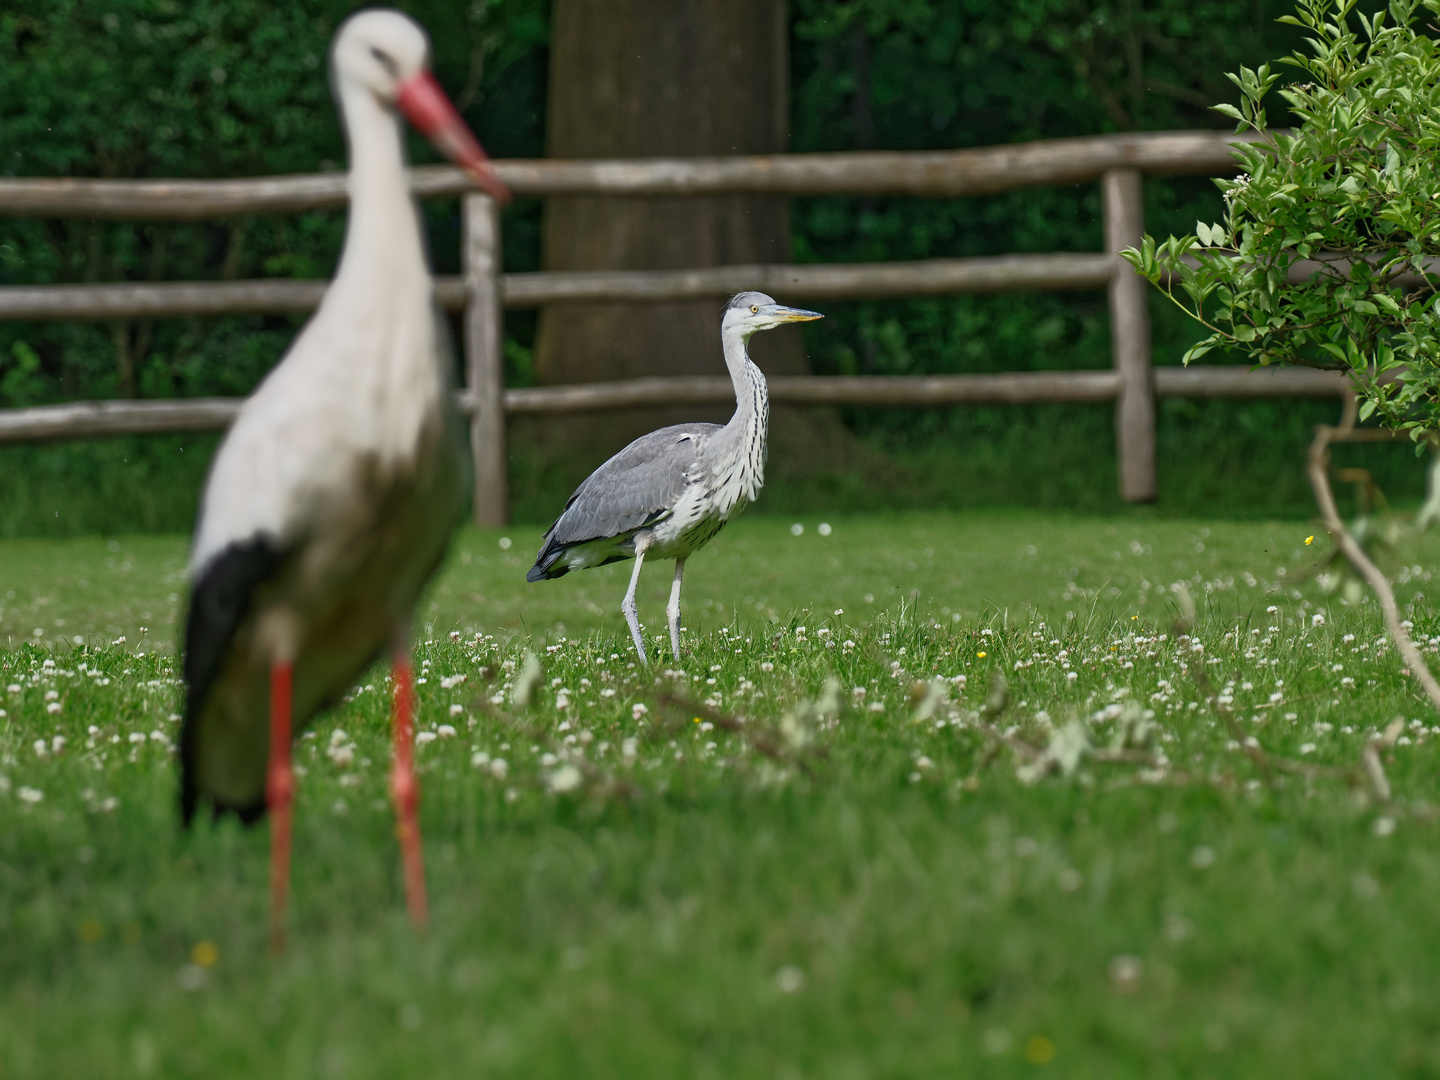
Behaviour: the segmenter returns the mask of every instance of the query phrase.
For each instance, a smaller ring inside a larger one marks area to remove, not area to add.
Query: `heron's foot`
[[[679,661],[681,652],[680,639],[680,611],[676,609],[667,609],[667,614],[669,621],[669,630],[674,660]]]
[[[649,661],[643,638],[643,629],[638,620],[638,613],[632,608],[626,605],[623,610],[632,635],[632,639],[641,663],[648,665]]]

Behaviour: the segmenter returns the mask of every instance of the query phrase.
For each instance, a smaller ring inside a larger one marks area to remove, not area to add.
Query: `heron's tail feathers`
[[[557,546],[543,550],[537,558],[535,565],[527,572],[526,581],[532,583],[544,579],[558,578],[569,572],[570,566],[560,561],[566,550],[563,546]]]

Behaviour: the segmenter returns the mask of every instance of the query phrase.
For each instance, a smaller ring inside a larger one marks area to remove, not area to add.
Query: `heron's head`
[[[824,317],[819,313],[780,304],[766,294],[751,291],[735,294],[727,304],[722,317],[722,334],[737,332],[746,339],[755,332],[771,329],[789,323],[817,320]]]
[[[511,194],[491,169],[488,157],[430,72],[430,43],[424,30],[412,18],[396,10],[372,9],[359,12],[345,21],[335,35],[331,53],[332,72],[337,84],[355,86],[369,92],[386,109],[397,109],[449,159],[466,171],[478,185],[504,204]]]

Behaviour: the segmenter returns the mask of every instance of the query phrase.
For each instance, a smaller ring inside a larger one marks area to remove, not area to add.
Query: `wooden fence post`
[[[1136,169],[1111,169],[1102,176],[1102,196],[1106,253],[1112,258],[1112,272],[1108,288],[1113,365],[1121,380],[1116,411],[1117,450],[1120,496],[1129,502],[1153,502],[1157,496],[1155,454],[1155,392],[1147,298],[1148,284],[1117,253],[1126,247],[1139,247],[1144,232],[1142,174]]]
[[[498,207],[488,195],[471,193],[463,198],[463,267],[465,286],[464,338],[468,395],[471,402],[470,432],[474,466],[473,514],[476,525],[495,527],[508,524],[507,447],[503,401],[503,312],[500,288],[501,238]]]

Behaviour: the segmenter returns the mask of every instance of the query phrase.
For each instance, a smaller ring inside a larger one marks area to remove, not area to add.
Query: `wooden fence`
[[[1107,290],[1112,320],[1112,369],[905,377],[800,377],[771,379],[772,400],[792,404],[920,406],[984,403],[1115,402],[1120,494],[1129,501],[1155,498],[1155,401],[1157,396],[1224,397],[1332,396],[1344,392],[1343,377],[1311,370],[1253,371],[1230,367],[1153,368],[1145,284],[1115,252],[1138,243],[1143,233],[1143,174],[1224,175],[1234,171],[1226,132],[1173,132],[1075,138],[939,153],[846,153],[666,160],[495,162],[498,174],[520,197],[556,195],[889,194],[930,197],[974,196],[1039,186],[1101,182],[1106,250],[1099,253],[1061,253],[847,265],[756,265],[689,270],[502,274],[497,207],[452,167],[413,169],[412,188],[418,197],[462,197],[463,275],[436,279],[440,304],[463,315],[466,382],[459,402],[470,418],[475,467],[475,520],[485,525],[507,520],[505,414],[576,412],[661,404],[725,403],[734,399],[729,378],[643,379],[572,386],[505,390],[501,347],[503,310],[577,301],[652,301],[722,296],[755,288],[791,301],[1039,290]],[[174,221],[343,206],[347,196],[343,174],[211,181],[115,181],[0,178],[0,216]],[[95,319],[307,312],[318,306],[326,281],[260,280],[231,282],[17,286],[0,287],[0,319]],[[224,429],[240,407],[238,398],[86,402],[0,411],[0,442]]]

